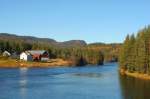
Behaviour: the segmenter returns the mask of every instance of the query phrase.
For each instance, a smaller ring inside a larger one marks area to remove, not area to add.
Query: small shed
[[[19,54],[18,56],[17,52],[14,52],[11,54],[11,58],[15,59],[19,58]]]
[[[5,51],[1,54],[6,57],[8,57],[12,55],[7,51]]]

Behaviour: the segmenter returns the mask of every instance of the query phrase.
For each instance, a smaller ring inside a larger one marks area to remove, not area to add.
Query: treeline
[[[62,58],[62,59],[71,61],[74,64],[72,65],[80,66],[90,64],[94,64],[99,65],[103,64],[104,57],[100,50],[96,50],[90,49],[87,47],[61,47],[53,46],[43,43],[38,42],[34,43],[28,43],[22,40],[10,40],[12,39],[8,40],[4,39],[2,40],[1,38],[0,43],[0,52],[1,54],[6,50],[10,52],[11,53],[17,53],[18,55],[22,52],[28,50],[47,50],[49,52],[50,58]]]
[[[125,40],[120,52],[119,62],[120,64],[120,68],[124,70],[126,70],[130,72],[136,72],[146,74],[150,74],[150,26],[149,26],[145,28],[141,30],[140,30],[136,36],[132,35],[128,35]]]
[[[104,57],[104,61],[107,62],[117,62],[118,60],[118,58],[120,50],[122,44],[116,43],[109,44],[99,43],[95,43],[93,44],[89,44],[88,47],[92,49],[99,50],[103,53]]]
[[[51,55],[56,55],[55,57],[59,58],[63,58],[63,59],[72,61],[74,65],[78,66],[83,65],[91,64],[102,65],[104,60],[104,57],[100,50],[98,51],[99,50],[88,49],[87,47],[83,47],[79,48],[73,47],[75,48],[57,48],[54,50],[49,51],[51,52]],[[54,51],[56,52],[53,52]]]

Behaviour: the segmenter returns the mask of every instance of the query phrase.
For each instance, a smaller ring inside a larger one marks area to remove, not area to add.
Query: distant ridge
[[[79,47],[84,46],[88,45],[87,44],[84,40],[72,40],[63,42],[59,42],[53,39],[49,38],[40,38],[32,36],[21,36],[13,34],[5,33],[0,33],[0,40],[22,40],[28,43],[32,43],[30,44],[34,43],[38,43],[36,42],[41,43],[45,43],[49,45],[52,45],[62,47],[68,47],[81,46]]]

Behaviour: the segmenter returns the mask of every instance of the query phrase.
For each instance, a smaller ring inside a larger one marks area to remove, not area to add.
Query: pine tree
[[[134,35],[131,35],[131,36],[128,43],[128,56],[126,57],[130,57],[126,59],[128,60],[126,61],[128,65],[127,64],[127,68],[130,72],[134,72],[135,70],[135,55],[136,57],[135,52],[135,39]]]
[[[129,42],[130,38],[128,34],[121,49],[120,52],[119,60],[120,68],[126,70],[127,68],[127,64],[128,66],[127,62],[129,49]]]

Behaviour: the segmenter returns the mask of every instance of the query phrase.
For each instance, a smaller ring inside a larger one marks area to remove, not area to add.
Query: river
[[[118,64],[116,63],[108,63],[102,66],[97,66],[75,67],[68,67],[46,68],[41,68],[19,69],[0,69],[0,99],[149,99],[150,97],[150,81],[141,80],[130,77],[124,76],[120,76],[118,73]]]

